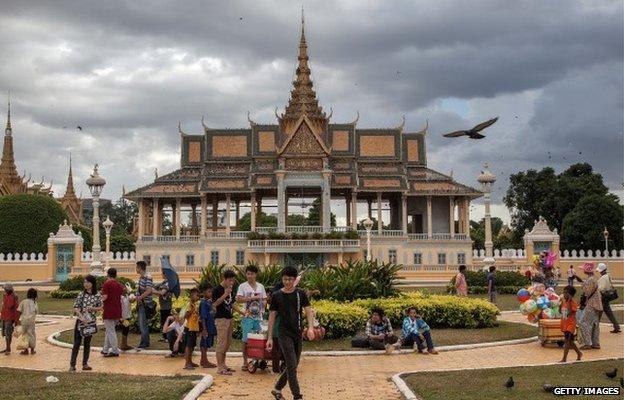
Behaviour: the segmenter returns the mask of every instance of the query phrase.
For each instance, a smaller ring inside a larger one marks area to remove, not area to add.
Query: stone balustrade
[[[6,262],[8,263],[13,262],[17,263],[22,262],[26,262],[30,263],[39,262],[43,263],[47,262],[47,254],[44,254],[40,252],[36,254],[34,253],[9,253],[5,254],[0,252],[0,262]]]
[[[588,250],[575,250],[569,251],[567,250],[559,252],[559,259],[563,260],[568,259],[572,260],[577,259],[624,259],[624,250],[616,250],[614,249],[607,253],[603,250],[594,250],[596,251]],[[495,259],[499,258],[508,259],[526,259],[526,252],[522,249],[495,249],[493,253]],[[475,250],[473,252],[473,259],[481,259],[485,257],[485,249]]]

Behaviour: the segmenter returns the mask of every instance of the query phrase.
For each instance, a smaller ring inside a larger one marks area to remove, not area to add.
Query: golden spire
[[[69,171],[68,175],[66,191],[64,196],[65,198],[76,197],[76,195],[74,189],[73,179],[72,164],[72,160],[71,153],[70,151],[69,166]]]
[[[11,135],[12,131],[10,115],[11,108],[10,97],[10,93],[9,91],[8,101],[7,116],[7,120],[6,124],[5,133],[7,135]]]
[[[0,181],[10,182],[10,183],[14,184],[19,181],[21,183],[15,162],[14,156],[12,131],[10,119],[10,99],[9,97],[8,105],[7,118],[2,155],[0,163]]]
[[[307,44],[305,36],[305,20],[302,8],[301,28],[301,32],[298,55],[298,65],[296,70],[296,74],[288,105],[286,106],[284,114],[282,114],[281,119],[287,121],[291,121],[296,120],[303,115],[307,116],[313,123],[318,123],[322,128],[326,122],[326,116],[319,105],[316,96],[311,78],[311,71],[308,64],[309,59],[307,51]]]

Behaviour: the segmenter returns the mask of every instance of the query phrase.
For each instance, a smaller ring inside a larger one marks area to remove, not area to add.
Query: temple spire
[[[10,111],[11,113],[10,91],[9,94],[8,99],[7,116],[7,120],[5,130],[5,134],[10,136],[12,133],[11,120],[11,116]]]
[[[2,155],[0,163],[0,181],[10,182],[14,183],[19,181],[21,184],[17,170],[14,157],[12,131],[10,117],[10,99],[9,97],[7,112],[7,119],[4,138]]]
[[[305,19],[302,8],[301,25],[301,31],[298,51],[296,75],[294,80],[290,98],[285,110],[280,119],[287,124],[297,120],[304,115],[314,124],[321,128],[326,124],[326,116],[319,105],[313,86],[309,64],[308,66],[309,59],[307,51],[308,49],[305,33]]]
[[[72,162],[72,157],[70,152],[69,165],[69,171],[68,175],[66,191],[64,197],[68,198],[69,197],[76,197],[73,181]]]

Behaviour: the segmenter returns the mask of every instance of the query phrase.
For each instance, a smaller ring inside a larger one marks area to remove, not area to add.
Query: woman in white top
[[[36,339],[35,326],[35,321],[38,310],[38,306],[36,302],[38,294],[36,289],[30,288],[27,292],[27,298],[21,301],[17,309],[19,317],[18,323],[22,326],[23,332],[22,334],[28,338],[28,346],[30,350],[30,354],[35,354]],[[29,355],[29,350],[26,349],[19,353],[25,355]]]

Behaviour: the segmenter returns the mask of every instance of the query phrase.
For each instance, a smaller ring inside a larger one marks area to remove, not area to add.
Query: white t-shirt
[[[256,282],[255,289],[247,282],[243,282],[238,288],[236,295],[238,297],[261,297],[262,299],[266,299],[266,292],[264,286],[260,283]],[[265,300],[255,300],[244,303],[243,309],[245,312],[249,312],[251,318],[262,320],[262,316],[264,309]]]
[[[185,325],[186,324],[180,324],[179,322],[175,321],[168,325],[168,332],[175,330],[178,335],[182,333],[183,333]]]

